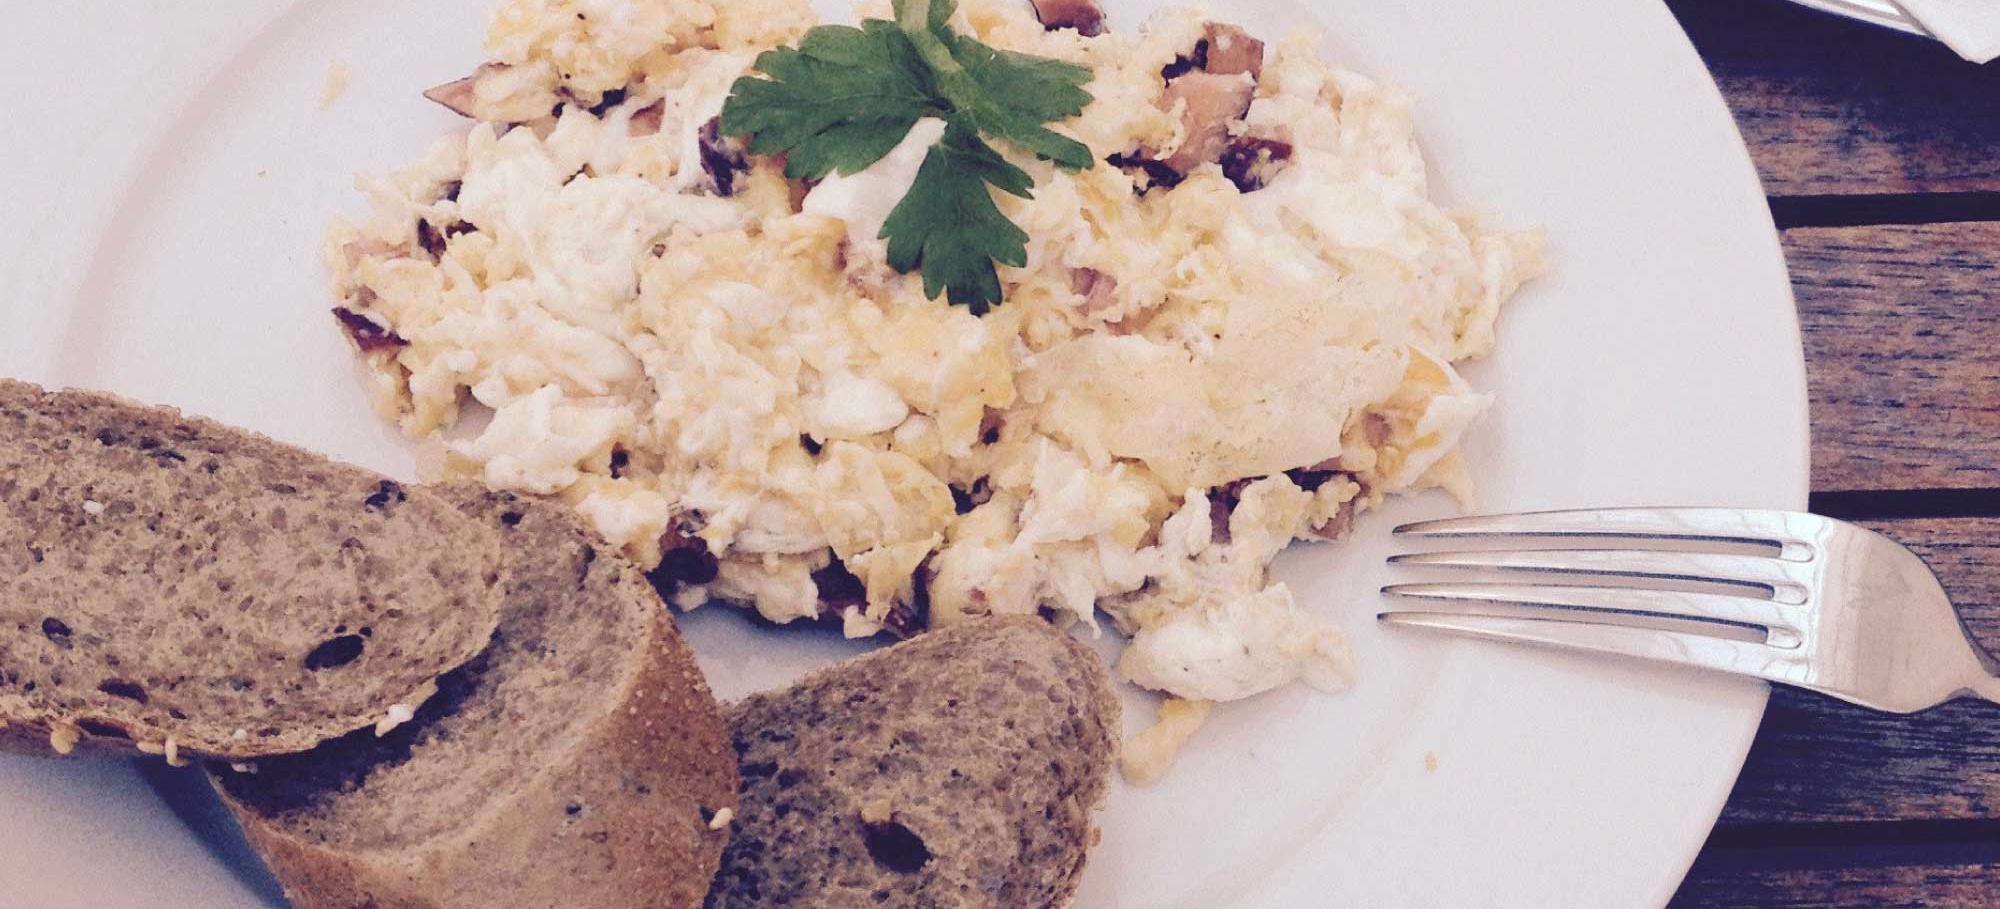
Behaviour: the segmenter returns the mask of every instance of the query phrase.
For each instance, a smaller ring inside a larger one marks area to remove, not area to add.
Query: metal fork
[[[1665,508],[1558,511],[1448,519],[1403,525],[1394,532],[1403,539],[1488,541],[1528,548],[1426,552],[1393,556],[1394,565],[1532,576],[1523,582],[1405,583],[1382,588],[1391,597],[1423,604],[1418,608],[1382,612],[1377,618],[1389,624],[1640,658],[1756,677],[1808,689],[1878,710],[1909,714],[1970,694],[2000,703],[2000,663],[1972,639],[1935,576],[1916,554],[1877,533],[1840,521],[1804,513],[1710,508]]]

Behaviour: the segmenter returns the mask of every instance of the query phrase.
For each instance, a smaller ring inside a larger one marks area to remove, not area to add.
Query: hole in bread
[[[354,633],[331,638],[318,645],[305,657],[304,664],[307,669],[314,671],[346,665],[361,656],[365,646],[363,637]]]
[[[41,631],[49,640],[60,646],[68,647],[73,630],[64,622],[54,617],[47,617],[41,623]]]
[[[386,511],[392,504],[401,503],[407,499],[407,494],[398,483],[387,480],[383,480],[378,483],[376,490],[364,499],[364,506],[377,511]]]
[[[148,694],[143,686],[127,680],[113,678],[104,680],[97,686],[99,691],[105,694],[143,704],[148,702]]]
[[[95,737],[130,739],[130,735],[126,729],[117,724],[95,719],[78,719],[75,725],[82,731]]]
[[[864,845],[871,858],[884,869],[899,874],[910,874],[919,871],[932,857],[922,838],[901,823],[893,821],[863,824]]]

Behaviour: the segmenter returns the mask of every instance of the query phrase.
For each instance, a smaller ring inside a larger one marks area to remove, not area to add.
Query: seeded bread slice
[[[1043,621],[1030,618],[984,620],[942,628],[822,671],[787,691],[751,696],[732,710],[731,729],[743,776],[742,797],[720,871],[706,901],[709,909],[758,909],[781,906],[838,909],[1053,909],[1068,903],[1095,835],[1089,819],[1106,789],[1120,711],[1100,657]]]
[[[282,883],[296,909],[457,909],[585,907],[592,909],[692,909],[700,904],[728,833],[710,819],[736,803],[737,773],[721,712],[660,599],[639,570],[598,539],[563,505],[468,491],[466,507],[505,532],[513,558],[501,624],[488,651],[440,680],[440,694],[383,737],[365,729],[301,755],[259,761],[251,774],[217,763],[208,768],[226,802]]]
[[[497,535],[437,496],[254,434],[90,391],[54,392],[0,378],[0,728],[0,747],[34,751],[174,752],[242,759],[305,749],[381,719],[395,705],[422,702],[436,678],[483,649],[498,619],[500,547]]]

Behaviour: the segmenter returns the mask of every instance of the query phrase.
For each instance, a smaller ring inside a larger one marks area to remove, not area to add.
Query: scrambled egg
[[[511,0],[492,22],[488,65],[459,101],[480,121],[395,176],[365,181],[377,214],[333,229],[328,247],[343,320],[361,347],[380,413],[438,447],[443,472],[569,502],[655,576],[680,608],[717,600],[751,607],[770,620],[839,619],[853,636],[1008,612],[1108,619],[1129,641],[1119,666],[1126,679],[1192,703],[1238,700],[1297,680],[1337,690],[1351,673],[1343,636],[1265,576],[1268,562],[1295,539],[1335,539],[1387,494],[1438,487],[1469,494],[1457,441],[1488,403],[1452,366],[1490,350],[1499,306],[1543,267],[1538,234],[1506,231],[1431,201],[1405,95],[1318,59],[1315,37],[1295,34],[1274,51],[1232,136],[1264,130],[1288,137],[1290,160],[1247,193],[1212,162],[1163,187],[1109,162],[1076,174],[1017,157],[1037,181],[1033,200],[999,196],[1002,210],[1031,236],[1026,267],[1001,267],[1006,302],[984,318],[922,295],[919,278],[890,271],[878,232],[942,124],[923,120],[897,150],[869,169],[807,187],[785,180],[779,162],[749,156],[718,177],[711,119],[758,52],[799,38],[813,19],[796,0]],[[1091,66],[1093,105],[1059,128],[1106,155],[1171,151],[1188,138],[1182,109],[1160,104],[1164,70],[1201,41],[1206,20],[1197,10],[1163,13],[1134,34],[1093,37],[1042,28],[1023,0],[967,2],[955,24],[992,45]]]

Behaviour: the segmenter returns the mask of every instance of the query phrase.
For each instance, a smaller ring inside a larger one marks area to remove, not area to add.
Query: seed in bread
[[[297,751],[377,721],[393,704],[421,702],[436,677],[466,662],[484,647],[499,619],[499,535],[428,492],[245,431],[96,393],[44,389],[0,379],[0,718],[8,722],[0,747],[39,752],[182,753],[240,760]]]
[[[493,906],[616,909],[692,909],[700,904],[728,834],[710,823],[736,804],[737,772],[722,715],[662,603],[641,572],[595,536],[566,506],[467,490],[459,493],[467,508],[503,530],[513,561],[501,623],[491,647],[468,665],[441,678],[439,694],[382,735],[366,729],[304,754],[260,761],[252,775],[213,763],[209,769],[223,797],[299,909],[486,909]]]
[[[820,909],[1055,909],[1068,903],[1095,835],[1089,819],[1106,789],[1120,710],[1099,656],[1037,618],[979,620],[943,628],[819,672],[787,691],[751,696],[731,710],[731,729],[743,776],[743,794],[707,909],[763,909],[782,905]]]

